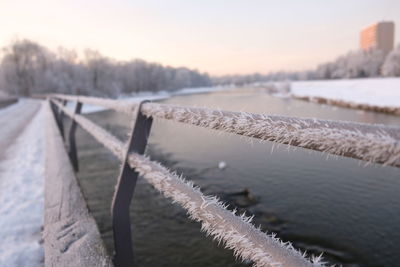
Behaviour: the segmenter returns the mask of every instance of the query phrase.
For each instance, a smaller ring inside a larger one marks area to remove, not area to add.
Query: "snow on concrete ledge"
[[[296,98],[301,98],[311,100],[315,99],[318,102],[323,102],[323,100],[332,100],[334,104],[340,105],[341,101],[345,107],[364,108],[374,110],[373,106],[376,107],[377,111],[391,110],[395,111],[387,113],[395,113],[400,110],[400,78],[366,78],[364,79],[340,80],[310,81],[292,82],[291,84],[291,94]]]
[[[87,206],[73,171],[60,134],[57,127],[48,102],[46,105],[46,138],[47,142],[46,149],[45,186],[45,207],[44,230],[45,266],[112,266],[111,260],[107,254],[97,226],[93,218],[89,213]]]

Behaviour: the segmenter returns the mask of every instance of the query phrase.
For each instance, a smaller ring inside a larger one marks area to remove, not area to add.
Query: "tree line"
[[[339,57],[334,61],[318,65],[315,69],[303,71],[286,71],[272,72],[268,74],[261,74],[257,73],[248,75],[228,75],[216,77],[213,77],[213,84],[234,84],[239,85],[257,82],[277,81],[288,80],[315,80],[338,79],[367,78],[365,77],[400,77],[400,45],[387,55],[385,55],[381,50],[358,51],[353,51]]]
[[[51,93],[60,93],[90,95],[105,97],[115,97],[121,94],[129,94],[147,91],[154,92],[163,90],[169,91],[187,88],[211,86],[211,80],[208,74],[183,67],[176,68],[155,63],[151,63],[140,59],[136,59],[128,61],[117,61],[104,56],[97,51],[91,50],[85,50],[82,57],[78,57],[78,53],[74,50],[60,48],[55,52],[31,40],[15,40],[2,49],[2,55],[0,65],[0,90],[7,94],[29,96],[34,94]]]
[[[215,85],[232,84],[239,85],[260,82],[291,80],[345,79],[371,77],[400,77],[400,45],[386,56],[380,50],[361,51],[354,51],[339,57],[334,61],[322,64],[312,70],[300,71],[279,71],[266,74],[230,75],[211,77],[205,73],[183,67],[176,68],[138,59],[127,61],[117,61],[102,55],[97,51],[88,49],[83,52],[83,56],[79,57],[76,51],[63,48],[53,51],[31,40],[15,40],[1,50],[2,54],[0,60],[0,91],[7,94],[29,96],[33,94],[52,93],[60,93],[90,95],[104,97],[117,97],[117,95],[144,92],[171,91],[186,88],[205,87]]]

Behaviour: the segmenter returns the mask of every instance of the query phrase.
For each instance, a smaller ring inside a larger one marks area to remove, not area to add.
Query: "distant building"
[[[360,34],[360,48],[366,51],[372,49],[377,49],[381,50],[386,54],[393,50],[394,44],[394,28],[395,26],[393,22],[378,22],[367,27],[362,30]]]

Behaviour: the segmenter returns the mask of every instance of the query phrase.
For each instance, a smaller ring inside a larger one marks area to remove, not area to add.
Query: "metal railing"
[[[81,96],[63,95],[49,95],[53,111],[62,136],[64,136],[64,129],[62,121],[64,114],[70,117],[73,122],[68,134],[70,159],[76,171],[78,164],[75,141],[76,125],[79,125],[88,132],[123,162],[112,204],[112,215],[115,251],[114,262],[116,266],[134,266],[134,258],[131,236],[129,208],[138,175],[141,175],[158,190],[186,209],[191,218],[202,223],[202,229],[219,241],[223,242],[227,248],[233,249],[236,256],[244,260],[250,260],[257,266],[269,266],[275,264],[281,264],[285,266],[320,266],[319,258],[308,259],[288,243],[283,243],[272,235],[268,235],[253,226],[249,217],[239,216],[227,210],[225,205],[213,197],[205,196],[191,184],[159,164],[143,156],[152,124],[153,118],[161,118],[240,135],[310,149],[327,153],[359,159],[368,162],[400,167],[400,127],[286,117],[223,111],[146,102],[134,103],[122,101]],[[129,141],[126,145],[109,133],[80,114],[82,103],[101,106],[132,115],[135,119]],[[73,101],[77,103],[74,112],[65,107],[66,101]]]

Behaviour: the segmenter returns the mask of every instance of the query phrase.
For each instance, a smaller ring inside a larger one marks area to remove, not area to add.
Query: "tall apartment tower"
[[[395,26],[393,22],[378,22],[367,27],[362,30],[360,34],[360,48],[366,51],[372,49],[377,49],[381,50],[386,54],[393,50],[394,44],[394,28]]]

